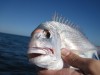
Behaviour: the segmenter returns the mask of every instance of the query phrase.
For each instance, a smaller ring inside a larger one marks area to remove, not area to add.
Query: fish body
[[[97,47],[92,44],[83,34],[80,30],[72,26],[67,22],[66,24],[63,20],[61,21],[60,17],[59,20],[57,15],[56,17],[54,17],[53,21],[49,21],[42,23],[33,31],[31,35],[31,39],[29,45],[28,53],[29,59],[30,62],[40,67],[53,70],[58,70],[63,68],[64,66],[63,59],[62,61],[61,54],[61,49],[64,48],[68,49],[82,57],[87,58],[94,58],[99,59],[97,53]]]

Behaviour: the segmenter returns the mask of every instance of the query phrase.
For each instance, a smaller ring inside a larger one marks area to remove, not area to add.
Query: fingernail
[[[70,51],[64,48],[60,50],[62,51],[61,52],[63,56],[68,56],[70,53]]]

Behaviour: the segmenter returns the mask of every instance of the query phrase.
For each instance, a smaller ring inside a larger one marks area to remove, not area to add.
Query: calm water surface
[[[0,33],[0,75],[38,75],[36,74],[38,69],[35,65],[30,64],[27,57],[27,48],[29,40],[29,37],[14,35],[2,33]]]

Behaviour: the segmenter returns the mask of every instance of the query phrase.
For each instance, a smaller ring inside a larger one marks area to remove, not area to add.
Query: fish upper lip
[[[54,50],[52,48],[44,47],[43,49],[42,47],[29,47],[29,50],[33,50],[34,51],[36,49],[36,50],[39,49],[39,50],[43,50],[46,54],[50,54],[48,53],[50,51],[51,53],[54,54]],[[31,52],[31,53],[34,53],[34,52]],[[29,52],[30,55],[30,52]],[[36,53],[36,52],[35,52]],[[39,54],[39,53],[38,54]],[[41,53],[40,53],[41,54]]]
[[[53,49],[45,47],[45,48],[41,48],[41,47],[31,47],[29,48],[28,56],[29,58],[34,58],[34,57],[37,57],[42,55],[48,55],[50,51],[50,54],[54,54],[54,52]],[[36,52],[37,49],[38,49],[45,52],[46,53]],[[30,52],[30,50],[33,51],[35,50],[35,52]],[[35,49],[36,49],[36,50]]]

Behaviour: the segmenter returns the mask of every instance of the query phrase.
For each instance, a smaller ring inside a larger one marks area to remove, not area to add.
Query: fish
[[[87,58],[99,59],[97,52],[97,48],[94,44],[89,41],[89,40],[85,35],[80,29],[80,28],[76,26],[68,20],[64,20],[66,19],[61,16],[60,17],[57,13],[53,16],[52,20],[41,23],[40,24],[35,30],[33,30],[31,34],[31,38],[29,43],[28,54],[29,61],[33,64],[37,65],[39,67],[44,68],[50,70],[58,70],[62,69],[65,65],[64,62],[61,57],[61,49],[64,48],[65,48],[82,57]]]

